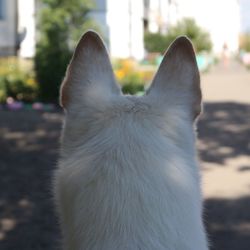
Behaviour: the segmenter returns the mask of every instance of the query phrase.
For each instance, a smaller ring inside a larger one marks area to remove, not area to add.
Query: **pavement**
[[[219,65],[211,70],[209,74],[204,74],[201,78],[203,97],[205,104],[202,123],[204,126],[201,133],[206,129],[210,130],[214,134],[210,138],[205,140],[201,134],[199,149],[203,152],[208,151],[207,153],[216,155],[218,159],[215,161],[203,157],[203,177],[204,193],[207,198],[212,197],[235,198],[250,194],[250,103],[250,71],[246,69],[236,62],[231,62],[227,67]]]
[[[209,72],[201,75],[201,85],[203,92],[203,97],[205,102],[234,102],[250,104],[250,70],[248,70],[242,65],[235,61],[231,61],[227,66],[222,65],[224,64],[219,64],[211,68]]]
[[[212,250],[250,250],[250,135],[250,71],[248,71],[241,65],[236,62],[232,62],[226,67],[219,64],[201,77],[204,103],[204,111],[198,127],[199,137],[198,145],[202,171],[202,180],[205,203],[204,216],[208,231]]]
[[[212,250],[250,250],[250,146],[249,142],[250,136],[250,72],[234,61],[227,68],[219,64],[206,73],[202,74],[202,85],[204,101],[204,111],[198,124],[198,146],[201,165],[202,184],[204,195],[204,218],[209,237]],[[49,112],[23,111],[13,112],[0,110],[0,250],[54,250],[59,249],[60,233],[55,213],[52,205],[51,182],[52,174],[55,168],[58,156],[59,139],[62,117],[62,112]]]

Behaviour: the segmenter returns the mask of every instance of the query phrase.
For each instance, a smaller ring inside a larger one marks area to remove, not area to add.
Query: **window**
[[[3,20],[5,17],[5,0],[0,0],[0,20]]]

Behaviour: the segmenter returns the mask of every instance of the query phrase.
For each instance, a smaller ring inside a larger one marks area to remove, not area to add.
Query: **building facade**
[[[177,8],[178,17],[177,20],[179,20],[185,17],[191,17],[195,19],[198,25],[202,27],[210,33],[211,38],[213,45],[213,52],[217,54],[221,52],[225,44],[230,52],[237,52],[239,44],[240,24],[240,9],[238,0],[219,0],[221,1],[213,0],[175,0]]]
[[[131,57],[139,60],[144,57],[144,44],[143,39],[145,31],[167,33],[169,26],[173,25],[183,18],[188,17],[194,18],[198,24],[210,33],[213,44],[214,53],[220,53],[225,43],[230,51],[235,53],[238,49],[238,41],[240,29],[240,21],[239,4],[237,0],[187,0],[94,0],[96,7],[91,13],[92,18],[98,23],[101,28],[111,56],[117,58],[124,58]],[[36,30],[36,0],[0,0],[0,56],[16,55],[17,53],[22,57],[33,57],[35,52]]]
[[[213,52],[217,54],[221,52],[225,44],[230,52],[235,52],[238,50],[240,29],[240,9],[238,0],[187,0],[144,0],[145,12],[145,17],[147,21],[147,29],[151,32],[156,32],[167,33],[169,26],[174,25],[183,18],[193,18],[197,23],[200,26],[210,33],[210,35],[213,45]]]
[[[0,56],[7,56],[20,55],[21,57],[28,58],[33,57],[35,52],[35,0],[0,0]]]
[[[18,34],[19,54],[20,56],[25,58],[29,58],[33,57],[35,53],[36,25],[36,9],[35,0],[19,0],[17,1],[18,17]]]
[[[16,4],[16,0],[0,0],[0,56],[16,55],[17,45],[17,31],[16,33],[17,27],[17,19],[16,14],[17,14],[16,10],[17,10]]]
[[[144,47],[143,38],[144,34],[143,23],[143,18],[144,4],[143,0],[124,0],[120,1],[114,0],[96,0],[96,8],[92,11],[91,15],[101,28],[106,39],[111,56],[115,57],[122,58],[132,57],[138,59],[142,59],[144,56]]]

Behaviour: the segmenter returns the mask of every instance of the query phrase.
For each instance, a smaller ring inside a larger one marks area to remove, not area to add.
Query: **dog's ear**
[[[96,32],[88,31],[83,35],[79,41],[67,70],[65,78],[61,86],[61,91],[60,100],[61,106],[67,110],[73,105],[78,105],[82,103],[97,103],[100,99],[104,98],[108,99],[112,94],[120,94],[120,90],[116,83],[108,53],[102,40]]]
[[[194,120],[201,112],[201,98],[200,79],[199,72],[196,61],[195,54],[192,44],[189,39],[184,36],[177,38],[170,46],[166,52],[164,56],[163,60],[156,74],[151,86],[147,92],[147,94],[152,98],[159,101],[161,106],[168,105],[177,105],[182,108],[187,110]]]

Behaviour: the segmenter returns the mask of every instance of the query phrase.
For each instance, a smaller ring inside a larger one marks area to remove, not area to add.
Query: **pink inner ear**
[[[61,85],[60,92],[60,102],[61,108],[62,106],[65,110],[67,105],[67,104],[69,101],[69,82],[68,84],[66,79],[67,77],[66,75],[65,78],[62,83]],[[66,74],[67,76],[67,71]]]
[[[175,97],[170,105],[174,105],[175,101],[178,102],[183,102],[182,105],[190,108],[192,112],[194,119],[200,113],[201,109],[201,99],[200,78],[194,50],[192,44],[188,38],[184,37],[179,37],[171,44],[169,48],[165,54],[162,62],[156,74],[152,84],[147,93],[147,95],[155,95],[157,99],[164,102],[172,96],[176,96]]]
[[[61,93],[60,102],[62,106],[66,109],[72,101],[73,102],[76,98],[74,98],[85,92],[84,89],[88,84],[93,84],[94,89],[98,84],[104,84],[105,88],[109,89],[112,92],[116,93],[120,93],[120,89],[115,83],[114,76],[111,64],[108,53],[102,40],[97,33],[91,31],[87,31],[81,38],[77,45],[73,56],[69,65],[67,69],[65,78],[61,86]],[[77,100],[79,101],[79,97]],[[74,97],[73,99],[72,94]]]

